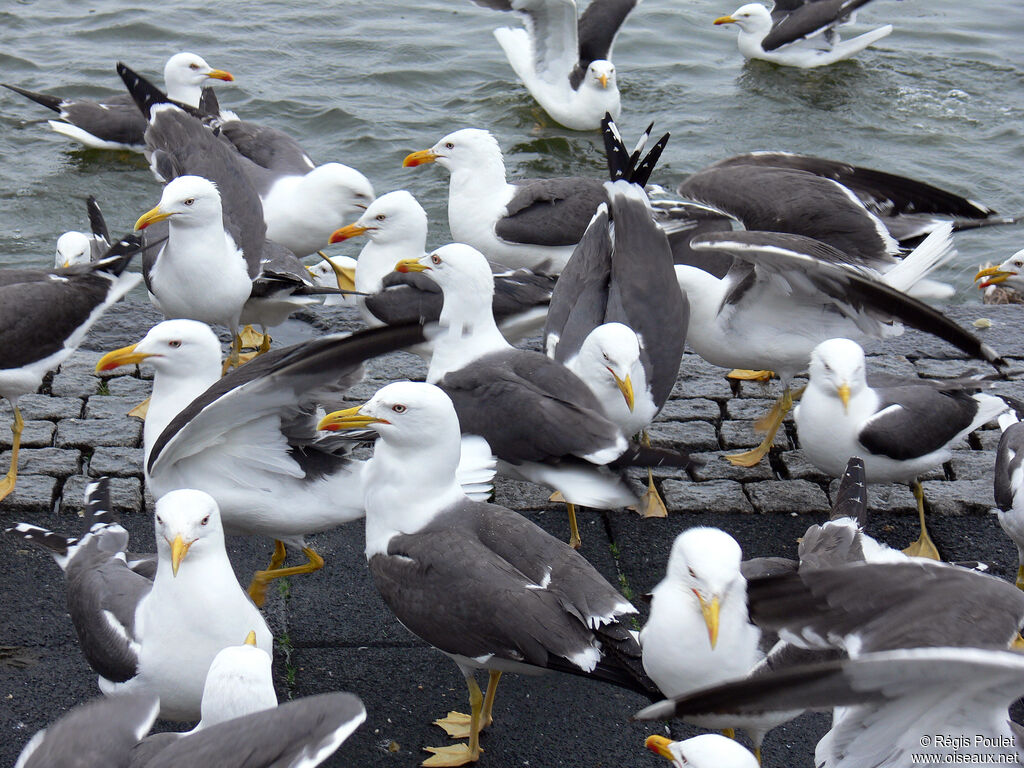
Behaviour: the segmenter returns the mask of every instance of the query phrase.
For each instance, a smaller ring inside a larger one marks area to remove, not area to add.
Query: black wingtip
[[[133,257],[139,253],[161,245],[167,238],[145,242],[142,235],[137,233],[130,233],[111,245],[107,252],[91,266],[95,269],[118,276],[122,273],[131,261]]]
[[[0,83],[4,87],[9,89],[35,102],[56,112],[60,113],[63,99],[34,92],[12,85],[5,83]]]
[[[864,460],[859,457],[852,457],[849,461],[839,486],[829,520],[838,520],[844,518],[850,518],[855,520],[862,529],[867,523],[867,487]]]
[[[90,224],[90,228],[94,236],[99,237],[109,243],[110,237],[106,222],[95,196],[89,195],[86,201],[87,211]]]
[[[98,524],[109,524],[118,523],[119,519],[113,511],[110,494],[110,482],[108,477],[104,476],[88,484],[84,496],[84,509],[86,526],[87,530]]]
[[[652,121],[639,140],[635,149],[631,152],[625,145],[611,115],[606,113],[601,125],[610,180],[615,181],[623,179],[641,186],[646,185],[670,137],[669,133],[664,134],[645,155],[641,157],[654,126]]]
[[[116,66],[117,72],[142,113],[149,120],[152,108],[156,104],[169,103],[168,96],[148,80],[137,73],[122,62],[118,62]]]

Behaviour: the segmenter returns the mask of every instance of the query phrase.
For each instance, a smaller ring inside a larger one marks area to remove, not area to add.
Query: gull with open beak
[[[649,736],[644,744],[648,750],[667,759],[677,768],[758,768],[759,763],[755,756],[734,740],[715,734],[702,734],[682,741],[674,741],[658,735]]]
[[[908,554],[939,559],[939,554],[925,527],[923,489],[918,478],[923,473],[951,459],[951,448],[974,430],[991,421],[1008,408],[1003,399],[981,392],[993,383],[975,377],[937,382],[920,379],[879,378],[877,386],[868,382],[863,349],[853,340],[840,338],[823,341],[813,350],[809,367],[810,379],[795,418],[801,448],[808,460],[824,472],[835,477],[842,477],[849,459],[856,455],[864,459],[867,483],[909,482],[917,500],[922,535],[904,551]]]
[[[1021,249],[997,266],[988,267],[980,270],[974,277],[980,290],[984,290],[991,286],[998,285],[1019,291],[1024,290],[1024,279],[1021,275],[1024,270],[1024,249]]]

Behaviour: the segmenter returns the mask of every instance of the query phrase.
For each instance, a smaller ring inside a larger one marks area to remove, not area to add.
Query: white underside
[[[892,25],[885,25],[846,41],[841,41],[831,47],[820,37],[790,43],[770,52],[765,51],[761,46],[762,37],[740,32],[738,43],[739,50],[747,59],[760,59],[782,65],[803,68],[811,68],[828,65],[851,57],[870,45],[887,36],[893,31]]]
[[[133,145],[101,139],[73,124],[56,120],[48,120],[48,125],[55,132],[91,148],[113,150],[127,150],[142,153],[144,145]]]

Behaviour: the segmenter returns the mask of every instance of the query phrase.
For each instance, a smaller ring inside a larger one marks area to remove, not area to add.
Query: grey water
[[[120,59],[160,83],[164,61],[176,51],[190,50],[234,74],[237,82],[218,86],[221,104],[245,118],[270,124],[296,135],[316,162],[338,161],[357,167],[371,179],[378,194],[405,187],[419,199],[431,217],[431,244],[447,242],[447,175],[438,166],[402,169],[402,157],[461,127],[485,127],[499,138],[511,176],[604,175],[600,136],[562,129],[543,113],[516,79],[490,31],[517,19],[461,0],[334,2],[201,2],[123,3],[110,0],[7,0],[0,7],[0,80],[45,93],[96,98],[120,90],[113,64]],[[651,120],[673,136],[653,181],[671,188],[689,173],[728,155],[759,149],[776,149],[815,154],[919,178],[986,203],[1005,215],[1024,212],[1024,5],[1018,0],[877,0],[861,10],[853,32],[892,22],[893,34],[848,62],[808,71],[743,60],[736,48],[735,29],[712,26],[713,18],[733,11],[740,0],[644,0],[624,24],[613,51],[624,102],[621,129],[632,138]],[[10,92],[0,93],[0,266],[49,266],[57,236],[67,229],[85,229],[84,197],[96,195],[114,233],[128,232],[139,215],[157,204],[161,191],[140,154],[82,149],[49,130],[45,122],[53,113]],[[958,301],[978,301],[970,279],[979,263],[1002,260],[1024,245],[1024,228],[999,227],[957,236],[959,256],[943,275],[960,286]],[[361,243],[352,240],[329,251],[356,256]]]

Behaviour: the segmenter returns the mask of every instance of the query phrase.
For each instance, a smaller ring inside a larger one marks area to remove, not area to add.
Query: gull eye
[[[446,142],[445,144],[445,148],[449,149],[453,149],[454,148],[454,144],[451,142]]]
[[[191,206],[195,203],[195,198],[186,198],[188,199],[183,200],[183,204],[187,206]]]
[[[199,69],[199,65],[194,62],[189,65],[189,68],[193,70],[197,70]]]
[[[436,254],[432,254],[430,258],[432,263],[435,265],[439,265],[442,261],[440,257]]]
[[[178,348],[181,346],[182,342],[179,340],[173,340],[168,342],[168,346],[171,348]]]
[[[381,222],[385,221],[387,217],[386,216],[385,214],[378,214],[375,218],[377,219],[376,220]]]
[[[689,575],[695,579],[698,577],[692,567],[688,567]]]
[[[157,524],[162,525],[163,525],[163,521],[161,517],[158,515],[157,514],[156,519]]]
[[[405,412],[408,408],[402,404],[395,404],[392,408],[393,412],[400,414]]]
[[[206,526],[208,523],[210,519],[210,515],[207,515],[202,519],[201,524],[202,526]]]

